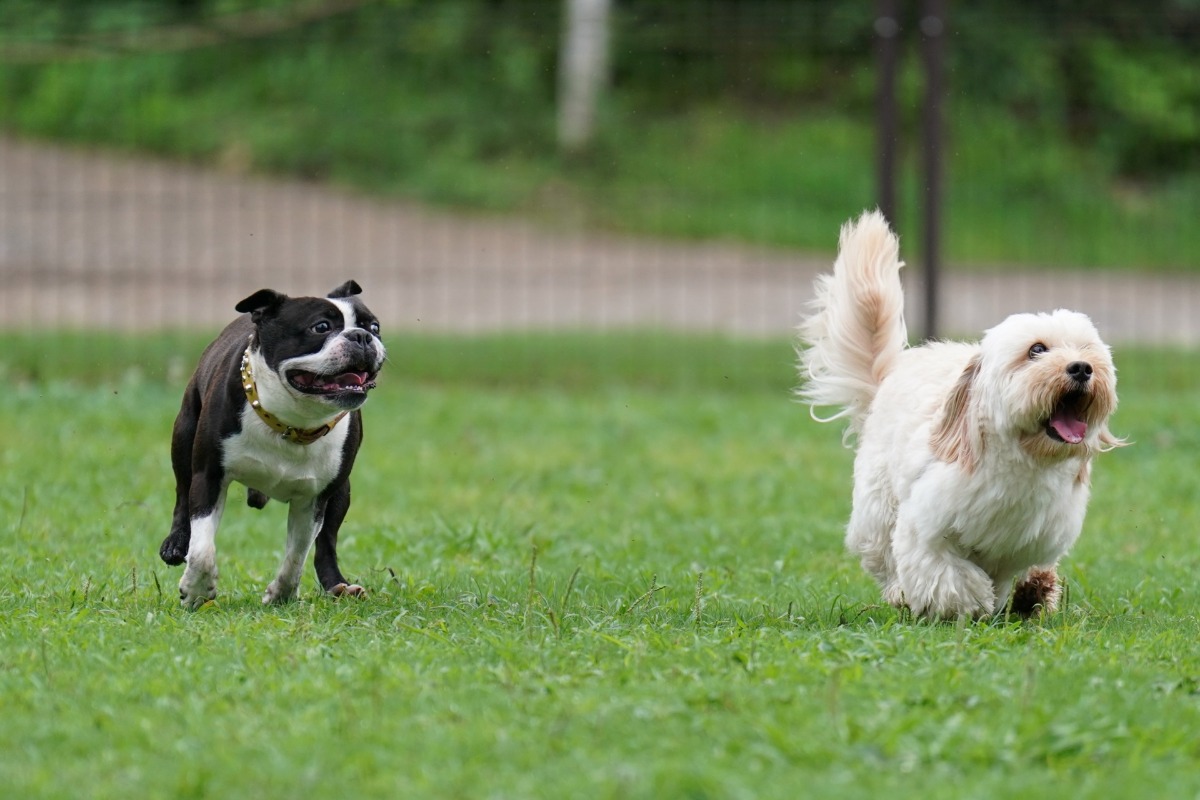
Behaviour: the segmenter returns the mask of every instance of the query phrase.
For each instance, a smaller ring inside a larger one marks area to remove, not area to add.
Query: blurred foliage
[[[474,108],[472,118],[493,129],[474,132],[471,147],[536,147],[550,144],[545,119],[551,112],[562,0],[376,0],[8,0],[0,6],[0,40],[6,43],[55,42],[80,46],[100,34],[147,32],[184,24],[214,27],[236,42],[239,20],[252,13],[286,15],[323,8],[331,14],[321,25],[299,25],[253,48],[191,61],[186,73],[153,78],[186,89],[191,82],[222,80],[222,73],[251,61],[274,58],[280,49],[305,44],[314,59],[367,61],[390,79],[451,88]],[[957,99],[993,104],[1101,149],[1121,173],[1146,176],[1197,165],[1200,136],[1200,0],[1099,1],[1083,5],[1065,0],[979,0],[951,7],[951,90]],[[749,110],[772,115],[817,106],[867,110],[873,94],[872,29],[863,5],[821,0],[617,0],[612,75],[617,94],[638,113],[664,113],[730,99]],[[910,2],[902,22],[910,62],[916,60],[918,3]],[[442,112],[431,111],[423,124],[437,128],[451,100],[444,98]],[[494,110],[528,113],[525,126]],[[920,81],[907,81],[906,93],[916,95]]]
[[[736,237],[770,244],[824,248],[844,216],[872,203],[871,131],[875,84],[871,4],[816,0],[615,0],[611,90],[600,112],[598,141],[586,158],[562,159],[555,142],[556,73],[563,0],[6,0],[0,4],[0,125],[11,131],[189,158],[237,171],[273,171],[467,207],[531,212],[560,220],[666,235]],[[979,0],[951,5],[947,245],[951,257],[971,261],[1170,266],[1194,266],[1200,233],[1191,234],[1200,191],[1200,0],[1072,3],[1065,0]],[[905,151],[914,145],[922,89],[916,2],[905,3],[901,81]],[[914,198],[917,187],[906,177],[905,197]],[[902,213],[901,233],[913,233]]]
[[[948,52],[952,103],[988,104],[1102,150],[1122,174],[1152,176],[1200,164],[1200,0],[1149,0],[1135,4],[1113,0],[1082,4],[1065,0],[977,0],[950,5]],[[816,105],[869,112],[874,92],[873,31],[863,5],[823,0],[697,0],[684,4],[667,0],[630,0],[620,4],[616,74],[618,85],[656,109],[732,96],[745,106],[765,112]],[[901,22],[905,61],[917,63],[919,3],[907,2]],[[901,83],[906,108],[916,109],[921,82],[911,79]]]
[[[40,64],[12,66],[2,71],[0,94],[14,102],[0,105],[2,118],[21,130],[84,141],[97,139],[136,148],[226,162],[228,166],[286,170],[304,176],[387,188],[397,174],[421,175],[431,141],[445,154],[457,154],[463,162],[553,149],[553,34],[554,18],[537,25],[537,15],[513,17],[497,4],[449,0],[428,6],[398,2],[361,4],[346,13],[268,37],[240,38],[227,18],[252,5],[258,10],[270,4],[211,0],[209,22],[221,18],[228,36],[222,46],[163,52],[152,45],[130,47],[126,58],[84,50]],[[114,18],[131,30],[172,4],[94,3],[124,15],[92,14],[95,26]],[[60,7],[59,25],[80,0],[44,4],[40,25],[53,25],[49,6]],[[284,10],[301,4],[274,3]],[[437,198],[470,201],[472,197]]]
[[[1025,119],[1043,119],[1075,141],[1095,146],[1122,174],[1152,177],[1174,170],[1200,167],[1200,63],[1195,56],[1200,46],[1200,3],[1195,0],[1152,0],[1136,4],[1110,0],[1088,3],[989,0],[955,7],[955,91],[1002,107]]]

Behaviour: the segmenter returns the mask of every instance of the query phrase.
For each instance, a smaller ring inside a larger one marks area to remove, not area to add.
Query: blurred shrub
[[[99,41],[89,65],[58,63],[0,66],[0,87],[12,102],[0,115],[28,130],[83,138],[103,134],[112,103],[136,105],[138,124],[123,135],[142,148],[179,136],[186,152],[205,153],[231,146],[202,133],[155,97],[205,95],[209,113],[220,113],[215,97],[237,95],[279,108],[277,126],[231,132],[255,163],[264,159],[317,176],[331,168],[320,147],[303,146],[322,124],[315,109],[336,108],[341,124],[322,135],[349,141],[368,123],[390,142],[394,169],[414,165],[430,142],[476,159],[552,150],[555,74],[562,0],[386,0],[264,37],[239,39],[227,21],[242,12],[288,13],[314,4],[289,0],[7,0],[0,4],[0,42],[78,47]],[[1195,166],[1200,140],[1200,0],[1095,0],[1085,6],[1065,0],[979,0],[950,5],[950,87],[956,103],[994,106],[1060,136],[1101,148],[1115,169],[1130,175],[1152,175]],[[724,102],[758,115],[792,116],[818,109],[867,115],[874,92],[872,5],[822,0],[617,0],[615,16],[612,113],[665,115]],[[163,26],[226,33],[232,43],[186,53],[158,52],[155,43],[104,50],[104,36],[152,31]],[[905,108],[915,108],[920,91],[917,40],[919,2],[907,2],[902,23],[906,45],[903,88]],[[128,50],[121,69],[111,69],[107,58]],[[371,142],[341,141],[342,148],[376,146]]]
[[[511,4],[456,0],[374,3],[345,14],[264,37],[229,36],[220,46],[198,46],[177,51],[134,40],[119,56],[94,44],[102,30],[139,33],[149,22],[168,25],[173,17],[155,18],[143,2],[89,2],[88,33],[63,34],[64,25],[78,31],[81,21],[65,21],[81,0],[60,0],[29,10],[23,41],[46,41],[46,31],[59,31],[51,40],[71,49],[89,46],[83,58],[55,58],[43,62],[0,65],[0,122],[27,132],[226,161],[236,167],[273,169],[388,189],[402,179],[420,184],[423,169],[444,169],[451,162],[477,163],[552,151],[556,18],[543,14],[551,4]],[[271,4],[209,0],[205,11],[225,11]],[[461,191],[491,198],[496,187],[477,192],[477,182],[462,185]],[[447,156],[434,165],[428,159],[431,150]],[[186,39],[192,28],[172,28]],[[430,183],[452,187],[456,183],[439,179]]]
[[[1188,54],[1164,47],[1130,52],[1107,39],[1098,39],[1084,48],[1093,86],[1093,134],[1100,145],[1112,154],[1123,172],[1134,174],[1152,174],[1200,165],[1200,64],[1195,53]]]

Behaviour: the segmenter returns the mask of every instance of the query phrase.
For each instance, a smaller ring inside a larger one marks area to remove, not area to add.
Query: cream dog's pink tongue
[[[1074,417],[1065,409],[1058,409],[1050,421],[1050,425],[1064,441],[1074,444],[1082,441],[1087,431],[1087,425],[1085,421]]]

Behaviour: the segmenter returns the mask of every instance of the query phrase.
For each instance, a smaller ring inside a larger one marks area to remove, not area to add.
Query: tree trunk
[[[608,47],[611,0],[565,0],[563,38],[559,62],[558,101],[558,136],[560,147],[567,152],[581,152],[589,146],[594,134],[597,107],[600,95],[608,79]]]

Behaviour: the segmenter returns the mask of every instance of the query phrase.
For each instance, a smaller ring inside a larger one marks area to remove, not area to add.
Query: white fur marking
[[[328,341],[318,354],[283,361],[278,371],[271,370],[258,350],[252,351],[250,357],[251,368],[262,407],[285,424],[299,429],[314,429],[330,421],[344,410],[316,396],[304,394],[292,388],[286,381],[286,372],[290,369],[311,369],[319,372],[330,360],[326,352],[332,348]],[[331,341],[339,337],[329,337]]]
[[[223,441],[223,465],[228,479],[235,480],[260,491],[270,497],[285,502],[314,497],[326,488],[340,472],[345,442],[351,425],[349,416],[345,417],[325,436],[305,446],[288,442],[261,420],[247,403],[241,413],[242,431]]]
[[[184,572],[179,584],[182,606],[194,609],[215,598],[218,574],[216,555],[215,539],[224,507],[227,487],[222,487],[216,505],[208,515],[191,519],[189,548]]]
[[[338,298],[328,298],[329,301],[339,308],[342,312],[344,320],[344,329],[349,330],[358,327],[354,305],[346,299]]]
[[[289,505],[288,528],[284,557],[276,577],[268,587],[262,598],[264,604],[285,602],[295,598],[309,551],[320,529],[323,519],[314,517],[315,499],[307,502],[294,501]]]

